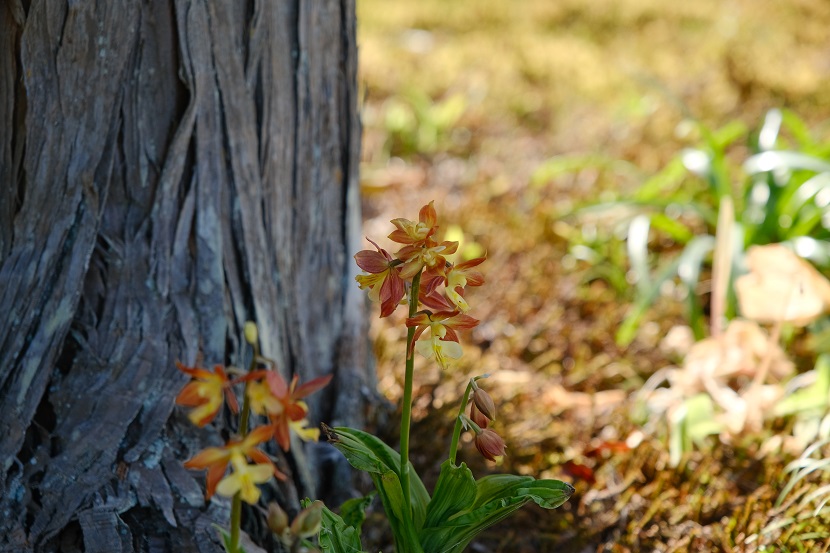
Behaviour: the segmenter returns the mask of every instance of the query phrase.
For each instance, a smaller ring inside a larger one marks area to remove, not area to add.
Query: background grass
[[[669,468],[665,434],[643,434],[632,450],[618,444],[639,434],[637,406],[630,398],[651,374],[672,362],[658,348],[661,337],[684,316],[678,288],[667,285],[646,315],[634,341],[623,349],[613,337],[629,311],[635,289],[616,220],[631,215],[623,208],[577,220],[563,216],[581,204],[632,194],[661,171],[676,179],[673,189],[693,194],[700,183],[671,162],[683,148],[700,145],[705,130],[736,126],[747,130],[730,148],[726,158],[738,165],[749,155],[749,138],[771,108],[787,108],[802,118],[817,144],[827,144],[830,107],[830,3],[823,0],[702,0],[678,3],[655,0],[423,0],[416,2],[358,0],[358,27],[364,137],[362,171],[366,236],[384,238],[394,217],[416,218],[418,208],[434,198],[443,230],[462,240],[462,253],[472,257],[486,250],[485,285],[470,292],[472,312],[483,323],[464,338],[465,357],[456,370],[442,373],[423,362],[417,372],[413,461],[420,471],[434,476],[447,451],[455,404],[469,375],[491,372],[487,385],[500,407],[497,430],[508,439],[508,456],[503,467],[486,467],[468,444],[461,456],[480,474],[491,469],[564,479],[577,485],[577,494],[563,507],[551,513],[530,509],[486,534],[471,550],[488,551],[804,551],[827,550],[827,517],[798,502],[822,483],[821,470],[801,480],[781,506],[774,504],[787,479],[784,468],[792,459],[765,444],[792,425],[787,419],[776,420],[760,433],[725,444],[713,437],[703,451],[686,455],[679,468]],[[373,326],[381,388],[393,402],[400,395],[403,360],[402,320],[378,321]],[[649,246],[658,258],[676,253],[676,241],[658,236]],[[392,550],[383,534],[375,535],[376,549]]]

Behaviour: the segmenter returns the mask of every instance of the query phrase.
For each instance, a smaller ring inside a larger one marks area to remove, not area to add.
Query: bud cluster
[[[289,551],[301,550],[296,547],[304,540],[319,534],[322,524],[324,503],[318,500],[311,503],[297,514],[293,521],[289,522],[288,514],[275,502],[269,503],[266,521],[269,529]],[[319,552],[312,546],[307,545],[302,548],[306,553]]]
[[[473,397],[470,406],[469,418],[472,423],[470,425],[475,433],[474,444],[477,450],[487,459],[493,461],[499,461],[505,454],[505,442],[497,433],[488,427],[490,422],[495,420],[495,405],[490,395],[478,386],[476,379],[472,379],[471,384],[473,388]]]

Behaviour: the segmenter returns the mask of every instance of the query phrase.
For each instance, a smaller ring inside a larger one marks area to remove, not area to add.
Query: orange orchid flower
[[[356,279],[361,289],[369,288],[369,299],[381,304],[381,317],[386,317],[392,313],[405,295],[405,284],[400,275],[400,262],[396,260],[385,250],[380,248],[373,240],[368,240],[376,247],[377,251],[365,250],[358,252],[354,257],[359,267],[370,274],[358,275]]]
[[[275,428],[274,435],[276,441],[285,452],[290,450],[290,430],[293,428],[301,438],[307,441],[319,439],[319,429],[306,429],[307,422],[305,418],[308,412],[308,406],[302,399],[326,386],[332,380],[332,375],[316,378],[297,387],[298,376],[294,375],[289,386],[277,371],[266,371],[265,378],[272,394],[282,405],[283,409],[278,413],[268,413],[271,421]]]
[[[467,329],[472,328],[478,325],[479,321],[471,316],[461,313],[457,311],[442,311],[434,313],[427,311],[422,311],[418,313],[413,317],[406,319],[406,326],[411,327],[415,326],[416,330],[414,336],[413,341],[418,340],[422,333],[428,328],[431,330],[431,334],[442,339],[458,342],[459,338],[455,330]]]
[[[232,473],[221,480],[216,487],[216,492],[227,497],[232,497],[239,491],[241,499],[252,505],[256,504],[261,496],[261,492],[257,485],[267,482],[273,475],[273,469],[266,464],[249,464],[243,456],[234,453],[229,461],[233,467]]]
[[[184,463],[185,468],[201,470],[207,469],[206,499],[210,498],[217,490],[217,486],[226,474],[228,465],[235,456],[244,460],[249,457],[258,465],[267,465],[272,475],[281,480],[287,479],[286,475],[279,471],[267,455],[255,447],[259,444],[268,440],[274,435],[275,428],[271,425],[258,427],[244,438],[230,441],[223,447],[210,447],[203,450],[189,460]],[[257,478],[261,477],[262,469],[257,469]]]
[[[445,241],[438,243],[428,239],[425,243],[408,245],[402,248],[396,255],[404,264],[400,272],[400,277],[406,280],[414,277],[419,271],[425,267],[444,277],[447,263],[445,256],[450,255],[456,252],[459,244],[457,241]]]
[[[214,419],[222,405],[225,398],[232,411],[236,414],[239,409],[237,401],[231,387],[231,382],[221,365],[216,365],[213,372],[197,367],[188,367],[177,361],[176,366],[179,370],[193,377],[192,381],[186,384],[175,400],[177,404],[194,408],[188,415],[189,419],[199,427],[203,427]]]
[[[390,222],[398,228],[387,237],[391,240],[398,243],[410,245],[423,243],[437,231],[437,215],[434,205],[434,200],[427,205],[422,207],[419,213],[419,222],[415,222],[404,218],[396,218]]]
[[[442,368],[446,368],[448,364],[448,359],[457,359],[461,357],[462,353],[461,347],[458,343],[459,339],[455,330],[475,327],[479,321],[468,315],[462,314],[457,311],[449,311],[433,313],[423,311],[406,320],[406,327],[416,327],[408,355],[412,355],[413,348],[430,360],[433,356]],[[428,328],[431,332],[430,339],[418,341],[420,336]]]

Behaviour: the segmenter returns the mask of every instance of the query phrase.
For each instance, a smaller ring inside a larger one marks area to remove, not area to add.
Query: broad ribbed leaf
[[[366,496],[350,499],[346,501],[341,505],[340,510],[341,516],[344,522],[348,526],[352,526],[360,533],[362,525],[365,520],[365,512],[371,503],[376,494],[375,491]]]
[[[494,475],[483,478],[476,483],[476,496],[474,502],[468,509],[462,510],[442,521],[436,526],[425,527],[420,533],[421,544],[425,553],[460,553],[477,534],[488,527],[502,520],[531,500],[546,509],[553,509],[563,504],[573,493],[573,487],[563,482],[552,480],[536,480],[531,477],[511,475]]]
[[[324,506],[322,512],[323,516],[322,527],[319,537],[319,545],[322,551],[334,553],[365,553],[362,548],[359,529],[346,523],[342,518]]]
[[[449,518],[459,512],[470,508],[475,500],[477,494],[476,483],[471,471],[463,462],[459,467],[454,465],[448,460],[442,464],[440,474],[433,493],[433,497],[429,504],[424,528],[439,526]]]
[[[404,501],[399,472],[400,455],[382,441],[370,434],[358,430],[345,427],[337,427],[333,429],[327,429],[332,444],[342,452],[353,467],[369,473],[380,496],[395,538],[398,553],[422,553],[417,534],[425,519],[427,506],[430,501],[428,492],[410,463],[410,489],[411,509],[406,512],[402,509]]]

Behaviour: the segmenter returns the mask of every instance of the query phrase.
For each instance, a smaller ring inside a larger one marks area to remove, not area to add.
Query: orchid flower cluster
[[[226,550],[230,553],[242,552],[240,545],[241,501],[255,506],[262,496],[259,486],[274,478],[285,480],[289,477],[278,469],[271,457],[258,447],[272,439],[284,451],[290,451],[292,432],[304,441],[317,441],[321,430],[308,427],[308,406],[302,399],[328,385],[331,375],[314,379],[299,386],[296,374],[289,384],[275,368],[275,363],[259,355],[257,326],[249,321],[244,328],[245,339],[255,349],[248,372],[215,364],[213,371],[198,367],[189,367],[177,362],[176,367],[193,379],[183,387],[176,400],[177,404],[192,408],[187,416],[195,426],[204,427],[213,421],[226,403],[233,414],[238,416],[236,435],[223,446],[206,448],[184,463],[186,468],[207,471],[206,500],[215,494],[232,498],[230,533],[220,528]],[[317,503],[301,511],[291,525],[281,524],[283,511],[275,502],[269,505],[268,524],[283,543],[290,546],[319,531],[321,505]],[[241,410],[234,389],[237,384],[245,384]],[[250,427],[251,413],[267,423]],[[228,375],[241,372],[234,380]]]
[[[398,217],[390,222],[397,228],[387,238],[404,246],[393,256],[369,238],[376,251],[362,250],[355,255],[356,264],[368,274],[358,275],[356,279],[361,289],[368,289],[369,298],[381,304],[381,318],[391,315],[403,301],[408,292],[416,311],[406,319],[406,327],[415,329],[408,341],[407,359],[411,359],[414,350],[428,359],[434,359],[444,370],[454,360],[459,359],[463,354],[457,331],[476,327],[480,322],[466,313],[471,309],[465,298],[465,288],[483,285],[485,277],[476,269],[487,257],[479,257],[458,263],[451,262],[446,257],[457,252],[459,245],[457,241],[439,241],[434,237],[439,228],[433,201],[420,209],[418,222]],[[475,445],[485,458],[495,461],[504,454],[505,444],[501,437],[488,427],[489,421],[495,420],[495,409],[492,398],[472,380],[474,399],[469,417],[462,418],[462,425],[476,431]],[[486,405],[485,409],[478,409],[476,405]]]
[[[352,466],[370,475],[389,521],[398,553],[461,553],[475,535],[531,501],[549,510],[564,504],[573,492],[571,485],[555,480],[536,480],[530,476],[492,475],[476,480],[465,463],[456,464],[456,456],[462,427],[473,431],[475,448],[488,460],[498,461],[505,453],[505,441],[488,426],[495,420],[495,403],[477,382],[489,375],[471,377],[461,400],[450,444],[449,457],[441,466],[441,473],[430,495],[408,458],[414,373],[414,355],[416,351],[444,368],[462,356],[458,332],[475,327],[480,322],[468,314],[470,306],[465,296],[468,287],[482,286],[484,278],[477,268],[486,258],[482,257],[456,263],[447,258],[458,251],[458,242],[437,240],[437,214],[432,201],[420,210],[417,222],[399,217],[391,221],[395,228],[387,238],[401,246],[394,256],[370,239],[375,249],[360,251],[355,256],[356,263],[365,273],[355,277],[361,289],[368,290],[369,299],[380,304],[380,317],[390,317],[400,305],[408,305],[406,355],[401,413],[400,449],[396,451],[373,435],[349,427],[324,428],[329,441],[343,453]],[[362,550],[360,531],[366,502],[356,498],[343,504],[338,515],[324,507],[320,544],[334,553],[351,553]]]

